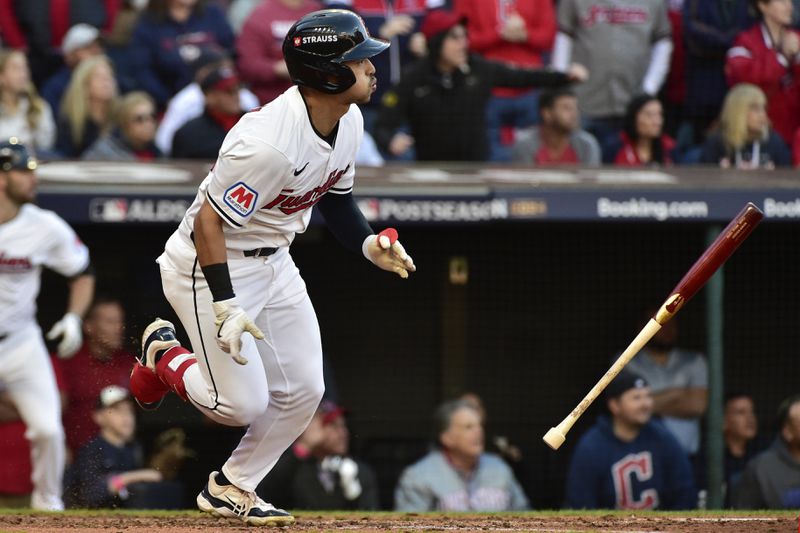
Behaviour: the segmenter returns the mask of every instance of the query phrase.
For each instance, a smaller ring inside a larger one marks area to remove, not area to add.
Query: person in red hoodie
[[[767,113],[774,128],[787,144],[791,144],[794,133],[800,124],[800,83],[797,79],[800,75],[800,32],[790,28],[793,18],[793,6],[791,0],[750,0],[761,21],[738,36],[732,48],[728,51],[725,66],[728,85],[733,86],[739,83],[751,83],[761,88],[766,95],[768,104]]]
[[[543,66],[542,55],[552,50],[557,27],[553,0],[454,0],[455,11],[466,19],[471,51],[489,59],[517,67],[534,68]],[[489,159],[495,161],[511,161],[514,128],[527,128],[538,121],[538,91],[530,88],[495,87],[492,92],[493,96],[487,106],[487,128],[490,145]]]
[[[619,147],[613,159],[613,165],[618,166],[636,167],[655,166],[670,166],[673,162],[673,152],[675,148],[675,141],[663,132],[664,117],[662,104],[655,96],[645,94],[632,98],[628,106],[624,120],[624,130],[620,133]]]

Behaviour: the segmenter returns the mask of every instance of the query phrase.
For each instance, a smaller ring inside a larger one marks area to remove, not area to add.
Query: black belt
[[[0,343],[8,337],[8,334],[0,334]]]
[[[243,251],[243,255],[247,257],[264,257],[269,256],[275,253],[279,249],[274,247],[265,247],[249,250]]]

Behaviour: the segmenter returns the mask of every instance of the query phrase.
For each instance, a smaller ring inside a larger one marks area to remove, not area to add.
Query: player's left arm
[[[69,296],[66,314],[47,332],[47,339],[51,340],[60,339],[57,349],[58,356],[64,358],[72,357],[82,345],[82,320],[88,309],[94,296],[95,277],[90,261],[88,249],[68,224],[53,213],[50,221],[53,238],[53,246],[48,250],[44,265],[67,277],[69,286]]]
[[[397,231],[390,228],[376,235],[366,220],[355,201],[350,191],[343,194],[331,193],[325,194],[318,204],[320,211],[325,218],[327,225],[340,243],[350,250],[355,251],[361,250],[364,256],[381,269],[395,273],[404,279],[408,277],[410,272],[417,271],[413,261],[397,238]]]

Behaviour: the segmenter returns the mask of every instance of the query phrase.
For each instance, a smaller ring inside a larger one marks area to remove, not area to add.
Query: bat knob
[[[558,429],[553,427],[544,435],[543,440],[548,446],[554,450],[558,450],[565,441],[567,437]]]

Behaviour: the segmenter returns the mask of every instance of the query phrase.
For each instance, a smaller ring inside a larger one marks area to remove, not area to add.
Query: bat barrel
[[[705,251],[675,287],[654,318],[663,325],[689,300],[699,291],[716,271],[728,260],[733,253],[752,232],[764,217],[763,213],[755,204],[748,202]]]

